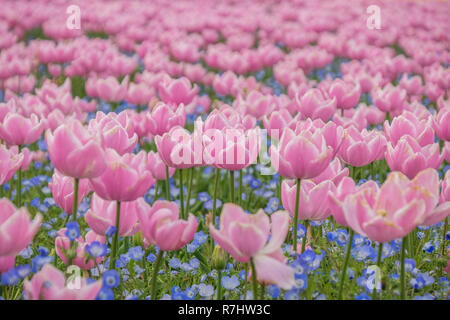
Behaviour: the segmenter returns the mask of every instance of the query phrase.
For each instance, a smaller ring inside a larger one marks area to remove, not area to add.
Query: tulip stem
[[[242,170],[243,169],[239,170],[239,197],[238,202],[241,207],[242,204],[242,184],[243,174]]]
[[[442,240],[442,250],[441,255],[444,256],[445,256],[446,246],[446,236],[448,225],[448,217],[446,217],[444,223],[443,235]]]
[[[65,227],[68,222],[70,218],[70,216],[68,213],[65,219],[62,227]]]
[[[166,172],[166,180],[165,182],[166,186],[165,190],[166,188],[166,200],[169,201],[170,201],[170,188],[169,173],[169,169],[167,165],[165,166]]]
[[[251,258],[250,261],[252,276],[253,295],[253,300],[257,300],[257,281],[256,272],[253,260],[253,258]]]
[[[213,201],[213,213],[212,211],[213,217],[213,222],[212,220],[213,225],[215,225],[216,209],[216,205],[217,191],[219,176],[220,172],[218,168],[216,168],[215,171],[215,180],[214,184]]]
[[[248,275],[248,263],[245,263],[244,269],[245,273],[245,278],[244,289],[243,300],[246,300],[247,295],[247,291]]]
[[[181,169],[178,171],[179,177],[180,203],[181,218],[184,219],[185,219],[184,214],[184,198],[183,181],[183,169]]]
[[[309,220],[305,220],[305,226],[307,230],[307,231],[305,235],[302,240],[302,244],[301,251],[302,255],[305,252],[306,244],[308,241],[308,229],[310,235],[310,222]]]
[[[78,202],[79,184],[79,180],[78,178],[74,178],[74,193],[73,200],[72,215],[74,215],[74,216],[73,220],[76,221],[77,219]],[[67,221],[66,222],[67,224]]]
[[[294,221],[293,240],[293,250],[296,254],[297,252],[297,231],[298,217],[299,205],[300,189],[301,179],[297,179],[296,188],[296,201],[295,210]],[[304,242],[303,240],[302,243]]]
[[[117,200],[116,212],[115,227],[116,229],[113,238],[112,246],[111,251],[110,262],[109,269],[114,269],[115,267],[116,258],[118,245],[118,241],[120,221],[120,212],[121,202]]]
[[[405,236],[402,240],[401,253],[401,268],[400,279],[401,283],[400,288],[400,296],[401,300],[405,300],[406,298],[406,290],[405,271],[405,258],[406,244],[407,240]]]
[[[162,260],[163,254],[164,252],[161,250],[159,250],[158,254],[155,261],[154,266],[152,273],[151,288],[151,298],[152,300],[156,300],[156,288],[157,290],[156,284],[156,280],[160,264]]]
[[[156,181],[155,186],[155,194],[153,198],[153,204],[158,198],[159,186],[158,181]]]
[[[217,288],[217,300],[221,300],[222,299],[221,288],[222,284],[221,286],[222,273],[221,270],[218,270]]]
[[[187,192],[186,209],[186,215],[189,215],[190,206],[190,202],[192,185],[193,175],[194,171],[194,167],[193,167],[189,169],[188,186]]]
[[[17,196],[16,194],[17,200],[17,206],[19,209],[22,205],[22,185],[21,187],[22,179],[22,167],[20,166],[17,172]],[[20,155],[22,148],[23,147],[19,145],[18,148],[18,152]]]
[[[350,233],[347,245],[346,255],[344,259],[344,263],[342,271],[341,276],[338,294],[338,299],[342,301],[342,297],[343,289],[346,277],[346,273],[350,256],[354,233],[354,231],[350,229]]]
[[[381,262],[382,253],[383,249],[383,243],[379,243],[378,253],[377,257],[377,261],[376,265],[379,269],[380,268]],[[378,270],[376,271],[375,272],[374,287],[372,293],[372,300],[376,300],[377,293],[376,288],[377,274]]]
[[[234,195],[234,186],[235,188],[234,183],[234,171],[232,170],[229,171],[230,175],[230,202],[233,203],[234,203],[235,200]]]

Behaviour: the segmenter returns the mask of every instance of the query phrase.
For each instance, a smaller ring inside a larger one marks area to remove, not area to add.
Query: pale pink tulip
[[[104,200],[94,193],[91,200],[91,208],[86,212],[85,219],[91,229],[100,235],[105,235],[111,226],[115,227],[116,212],[117,206],[116,201],[110,201]],[[148,205],[142,197],[136,200],[122,203],[120,209],[121,215],[118,232],[119,236],[130,236],[139,231],[139,227],[137,213],[141,210],[145,210]]]
[[[148,243],[157,245],[161,251],[170,251],[179,250],[192,240],[197,229],[198,225],[197,218],[192,214],[190,213],[187,221],[179,219],[179,208],[174,202],[157,200],[152,207],[147,210],[138,211],[138,215],[142,233],[145,239]]]
[[[265,284],[274,284],[279,286],[284,289],[290,289],[294,284],[294,270],[285,264],[286,260],[282,252],[281,247],[286,237],[289,227],[289,214],[285,211],[279,211],[272,214],[270,219],[261,209],[255,214],[247,214],[238,206],[230,203],[226,203],[223,208],[220,217],[220,229],[218,230],[210,223],[209,228],[212,237],[218,244],[221,247],[239,262],[246,263],[252,260],[255,266],[257,280]],[[270,240],[268,240],[270,234]]]
[[[38,300],[42,299],[47,300],[94,300],[101,289],[103,285],[101,279],[91,284],[86,284],[86,279],[82,278],[76,279],[72,282],[66,284],[66,281],[63,273],[55,267],[50,264],[46,264],[38,273],[36,273],[30,281],[28,279],[24,280],[24,287],[26,299],[31,300]],[[80,282],[80,287],[76,286],[78,279]]]
[[[121,156],[113,149],[107,148],[105,154],[106,168],[100,176],[89,180],[92,188],[96,194],[105,200],[126,202],[127,201],[133,201],[144,196],[147,191],[155,182],[155,180],[146,168],[147,164],[147,155],[143,150],[137,154],[126,154]]]
[[[28,246],[38,230],[42,220],[42,217],[38,212],[33,220],[30,219],[30,216],[26,208],[17,209],[8,199],[4,198],[0,200],[0,212],[2,213],[0,216],[0,256],[5,256],[16,255]]]

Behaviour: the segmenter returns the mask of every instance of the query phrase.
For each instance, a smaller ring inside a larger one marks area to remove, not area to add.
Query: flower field
[[[428,300],[449,300],[450,288],[450,228],[447,223],[450,209],[450,1],[229,0],[146,0],[3,1],[0,16],[0,300]]]

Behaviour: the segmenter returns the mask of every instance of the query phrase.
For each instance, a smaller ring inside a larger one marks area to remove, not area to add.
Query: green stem
[[[400,292],[400,296],[401,300],[406,300],[406,288],[405,269],[405,255],[407,238],[405,236],[402,240],[401,253],[401,268],[400,279],[401,283]]]
[[[253,300],[257,300],[257,283],[256,270],[254,265],[253,258],[251,258],[250,261],[251,269],[252,273],[252,277],[253,295]]]
[[[377,258],[377,262],[376,264],[378,268],[380,268],[381,262],[382,253],[383,249],[383,243],[379,243],[378,253]],[[376,277],[376,273],[375,275],[374,287],[373,289],[372,296],[372,300],[376,300],[377,295],[376,286],[376,282],[377,278]]]
[[[109,269],[114,269],[116,260],[118,244],[119,240],[119,236],[120,216],[120,212],[121,202],[117,200],[116,211],[115,227],[116,229],[113,237],[113,241],[111,251],[110,262]]]
[[[190,205],[191,193],[193,176],[195,167],[193,167],[189,169],[188,186],[187,193],[186,210],[186,215],[189,215]]]
[[[230,202],[233,203],[234,203],[235,199],[234,194],[235,185],[234,187],[234,171],[232,170],[229,171],[230,177]]]
[[[243,184],[242,186],[243,174],[242,170],[243,169],[239,170],[239,200],[238,202],[241,207],[242,204],[242,190]]]
[[[221,284],[222,274],[221,270],[218,270],[217,288],[217,300],[221,300],[222,298],[221,289],[222,285]]]
[[[306,233],[303,239],[302,240],[302,249],[301,253],[304,253],[305,251],[307,239],[308,232],[308,228],[310,224],[310,222],[311,221],[307,220],[305,222]]]
[[[64,221],[62,228],[64,228],[70,219],[71,214],[70,216],[68,213]]]
[[[218,168],[216,168],[215,171],[215,180],[214,184],[213,201],[213,208],[212,212],[213,220],[212,222],[214,226],[215,225],[216,209],[216,205],[217,191],[219,176],[220,172]]]
[[[448,217],[445,218],[444,227],[442,241],[442,250],[441,255],[444,256],[446,255],[446,236],[448,225]]]
[[[339,288],[338,295],[338,299],[342,301],[342,297],[343,289],[346,277],[346,273],[350,256],[351,254],[351,249],[353,240],[354,232],[353,230],[350,230],[350,234],[349,239],[347,245],[346,255],[344,261],[344,265],[342,270]]]
[[[183,169],[180,169],[178,172],[179,176],[179,180],[180,186],[179,184],[180,200],[180,206],[181,218],[184,219],[185,219],[184,212],[184,202],[183,177]]]
[[[167,165],[165,166],[166,172],[166,178],[165,183],[166,189],[165,187],[166,195],[166,200],[169,201],[170,201],[170,188],[169,173],[169,169]]]
[[[73,221],[76,221],[77,219],[78,202],[79,184],[79,180],[78,178],[74,178],[74,195],[73,200],[72,215],[74,215]]]
[[[160,181],[156,181],[155,186],[155,194],[153,200],[153,204],[158,198],[159,186],[158,182]]]
[[[151,298],[152,300],[156,300],[156,280],[158,272],[159,267],[162,260],[163,255],[163,251],[161,250],[159,250],[154,266],[152,274],[151,287]]]
[[[245,263],[244,269],[245,271],[245,278],[244,289],[243,300],[245,301],[247,296],[247,292],[248,276],[248,263]]]
[[[294,228],[293,233],[294,231],[293,240],[293,249],[296,254],[297,252],[297,231],[298,219],[299,203],[301,179],[297,179],[296,186],[296,203],[295,207],[294,224]]]

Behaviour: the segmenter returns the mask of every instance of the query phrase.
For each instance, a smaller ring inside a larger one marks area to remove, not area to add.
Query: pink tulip
[[[54,109],[49,115],[48,113],[46,125],[47,123],[47,129],[49,129],[53,132],[61,125],[68,121],[73,119],[77,119],[75,115],[68,116],[64,115],[64,113],[58,109]]]
[[[158,153],[156,153],[152,151],[148,152],[147,168],[151,173],[154,178],[158,180],[165,180],[166,178],[165,164],[162,160]],[[169,167],[169,177],[172,177],[175,172],[175,168],[171,167]]]
[[[223,208],[220,217],[220,228],[218,231],[212,224],[208,225],[211,235],[216,242],[237,261],[243,263],[248,263],[251,258],[255,266],[257,281],[267,284],[274,284],[279,286],[284,289],[289,289],[295,284],[294,279],[294,270],[285,264],[286,259],[282,252],[281,247],[286,237],[289,226],[289,214],[285,211],[279,211],[272,214],[270,219],[261,209],[255,214],[247,214],[238,206],[230,203],[226,203]],[[270,240],[268,240],[270,234]]]
[[[444,178],[441,183],[441,193],[440,202],[443,203],[447,201],[450,201],[450,170],[447,170]]]
[[[370,163],[383,157],[386,146],[386,140],[382,134],[375,130],[369,131],[365,129],[360,132],[353,126],[346,128],[344,138],[338,153],[339,157],[346,163],[356,167],[361,167]]]
[[[442,108],[438,113],[435,118],[433,123],[436,134],[439,138],[440,139],[446,141],[450,141],[450,109],[449,107],[447,108]]]
[[[337,108],[344,109],[350,109],[356,106],[359,100],[361,93],[361,88],[359,82],[347,81],[338,78],[333,81],[328,89],[328,92],[331,98],[336,98]]]
[[[443,154],[444,158],[447,163],[450,163],[450,142],[445,142],[444,147]]]
[[[416,198],[424,199],[426,208],[424,220],[422,224],[429,226],[433,225],[443,220],[450,215],[450,201],[443,201],[444,189],[441,192],[441,196],[439,195],[440,189],[439,175],[436,170],[429,168],[418,173],[415,178],[411,180],[407,195],[411,201]]]
[[[225,96],[226,95],[236,95],[237,93],[238,79],[235,74],[231,71],[226,71],[226,72],[221,75],[222,76],[216,75],[215,76],[213,82],[213,88],[217,93]]]
[[[306,130],[311,132],[312,134],[317,131],[323,134],[327,146],[333,148],[333,158],[338,151],[340,147],[344,137],[344,128],[331,121],[325,123],[320,119],[311,120],[310,117],[304,121],[298,121],[295,130],[296,135],[301,133],[301,132]]]
[[[422,95],[424,90],[420,76],[414,76],[409,78],[405,73],[400,80],[399,85],[399,87],[405,90],[406,90],[407,94],[410,95]]]
[[[21,168],[24,158],[24,154],[22,153],[18,154],[12,150],[8,149],[3,145],[0,145],[0,185],[2,185],[10,180],[14,175],[19,168]]]
[[[180,105],[174,112],[170,106],[161,102],[156,104],[150,114],[147,115],[147,121],[146,128],[153,136],[162,135],[167,132],[169,132],[172,128],[177,126],[184,127],[186,118],[184,107]]]
[[[44,128],[44,122],[38,118],[34,113],[29,117],[25,117],[17,113],[9,112],[5,117],[0,125],[0,138],[4,140],[7,144],[11,145],[15,145],[19,146],[27,144],[31,144],[37,141],[40,137]]]
[[[105,160],[105,153],[102,148],[99,141],[89,133],[87,129],[77,120],[73,120],[57,128],[53,134],[48,129],[45,136],[50,159],[55,168],[65,175],[80,179],[97,177],[102,174],[106,167]]]
[[[328,204],[332,214],[337,223],[343,226],[348,226],[344,212],[343,203],[346,197],[351,194],[355,193],[360,190],[367,188],[371,190],[377,190],[378,188],[377,184],[372,179],[359,186],[357,186],[352,178],[348,177],[344,177],[337,186],[334,194],[332,191],[328,193]]]
[[[159,156],[164,163],[168,166],[174,168],[183,169],[204,165],[204,158],[203,137],[202,132],[198,132],[196,130],[191,134],[186,130],[178,126],[173,128],[162,136],[156,136],[155,141]]]
[[[94,98],[99,98],[105,101],[110,102],[121,102],[126,97],[128,85],[129,80],[127,75],[122,81],[122,83],[118,82],[117,78],[110,76],[109,77],[102,79],[89,78],[86,83],[86,91],[88,95]]]
[[[240,96],[234,101],[233,105],[237,110],[242,109],[242,113],[246,115],[250,115],[258,119],[262,119],[266,115],[270,114],[276,104],[272,95],[265,95],[258,91],[254,90],[249,93],[245,99]]]
[[[221,130],[211,129],[206,131],[205,134],[211,139],[207,142],[205,144],[204,154],[206,163],[222,169],[237,171],[247,167],[254,163],[257,159],[259,153],[260,141],[260,132],[259,128],[252,129],[247,131],[241,129],[229,128]]]
[[[406,135],[410,135],[412,137],[418,142],[420,146],[425,146],[434,143],[434,131],[432,127],[432,120],[430,116],[426,119],[419,120],[414,114],[408,111],[404,111],[401,115],[394,118],[390,124],[387,120],[384,123],[384,129],[387,139],[395,146],[402,137]]]
[[[382,111],[387,112],[398,112],[402,110],[405,102],[406,96],[406,91],[400,88],[396,87],[389,83],[385,87],[374,90],[372,94],[374,105]]]
[[[128,89],[126,100],[131,103],[137,105],[145,105],[149,103],[151,99],[151,98],[155,96],[155,93],[153,88],[151,88],[144,83],[134,84],[136,83],[130,83],[130,85]]]
[[[111,148],[117,151],[121,155],[131,152],[137,144],[138,138],[137,134],[136,134],[127,113],[123,112],[119,114],[111,112],[106,115],[102,112],[97,112],[96,118],[90,121],[88,128],[93,135],[98,135],[100,138],[101,144],[103,148]]]
[[[401,181],[409,181],[405,176],[398,172],[394,172],[389,174],[388,178],[381,188],[375,190],[371,188],[365,188],[347,196],[343,202],[343,206],[345,219],[350,227],[356,232],[374,241],[382,243],[403,237],[410,233],[416,227],[424,221],[426,207],[423,197],[419,197],[411,199],[407,195],[408,189],[405,190],[405,184]]]
[[[222,130],[226,128],[233,128],[237,129],[250,130],[256,126],[256,119],[249,115],[242,117],[236,110],[229,106],[223,105],[218,109],[214,109],[208,116],[205,121],[203,125],[203,130],[208,132],[208,129],[213,129]]]
[[[413,137],[406,135],[401,138],[395,147],[389,142],[387,145],[387,149],[385,155],[386,161],[392,171],[399,171],[403,173],[411,179],[415,177],[417,173],[427,168],[431,168],[438,169],[443,162],[444,156],[440,154],[439,145],[438,143],[428,145],[421,147],[419,143]]]
[[[196,217],[190,213],[187,221],[179,219],[179,208],[174,202],[157,200],[149,210],[138,211],[138,216],[143,236],[148,243],[156,245],[163,251],[170,251],[179,250],[192,240],[198,227],[198,223]]]
[[[331,215],[331,212],[327,201],[323,201],[326,199],[329,192],[334,192],[335,186],[333,182],[328,179],[317,184],[310,180],[301,180],[300,191],[299,205],[298,220],[323,220],[327,218]],[[281,187],[281,194],[283,206],[289,213],[292,218],[295,216],[296,196],[297,189],[295,180],[283,180]]]
[[[14,154],[18,154],[23,156],[23,160],[21,165],[20,168],[21,168],[23,172],[27,170],[33,159],[30,151],[28,148],[22,148],[21,152],[19,154],[19,150],[18,146],[12,146],[10,149]]]
[[[0,103],[0,121],[2,124],[5,118],[8,113],[16,113],[18,112],[17,109],[16,99],[11,99],[5,103]]]
[[[171,103],[177,105],[182,104],[187,105],[192,102],[194,97],[198,91],[198,87],[194,85],[193,89],[190,82],[187,78],[183,77],[178,79],[172,79],[168,77],[163,79],[160,83],[158,87],[158,91],[162,101],[166,103]]]
[[[89,180],[92,188],[96,194],[105,200],[126,202],[127,201],[133,201],[144,196],[147,191],[155,182],[150,172],[146,171],[147,161],[147,155],[143,150],[137,154],[126,154],[121,156],[113,149],[108,148],[105,153],[106,165],[105,171],[99,176]]]
[[[75,256],[72,261],[72,264],[77,266],[84,270],[88,270],[93,268],[97,264],[101,263],[103,257],[97,257],[94,262],[93,258],[88,259],[89,254],[86,250],[86,246],[90,244],[95,241],[105,244],[105,237],[96,233],[92,230],[86,233],[85,239],[81,236],[74,240],[77,244],[75,252]],[[56,252],[62,261],[67,265],[69,260],[70,251],[71,245],[71,241],[65,234],[68,229],[64,228],[58,231],[58,236],[55,240],[55,248]]]
[[[443,95],[437,100],[437,104],[438,110],[441,110],[445,108],[450,108],[450,98],[444,99],[444,95]],[[1,113],[2,115],[1,107],[0,109],[0,121],[1,119]]]
[[[15,262],[15,255],[11,255],[13,256],[0,256],[0,274],[8,271],[13,268],[14,268]]]
[[[333,155],[333,151],[331,147],[327,147],[324,136],[318,131],[313,133],[306,131],[296,135],[290,128],[284,129],[278,146],[271,145],[270,150],[270,155],[273,167],[277,170],[280,175],[288,178],[307,179],[316,177],[324,171],[328,166]]]
[[[115,225],[117,203],[114,201],[110,201],[104,200],[94,193],[91,200],[91,208],[86,212],[85,219],[90,228],[100,235],[105,235],[110,227]],[[134,201],[124,202],[121,206],[121,215],[118,232],[119,236],[130,236],[136,233],[139,229],[138,219],[137,214],[140,210],[144,210],[148,206],[143,198],[141,198]]]
[[[334,113],[336,109],[337,102],[335,97],[329,97],[327,93],[319,89],[315,88],[314,89],[310,89],[302,96],[296,95],[296,100],[298,109],[303,116],[308,118],[315,119],[320,119],[325,122],[326,122],[331,118]]]
[[[358,108],[362,108],[363,114],[364,114],[367,121],[367,124],[372,125],[377,125],[382,123],[386,116],[386,114],[374,106],[367,106],[364,104],[360,104]]]
[[[35,217],[31,222],[30,216],[26,208],[17,209],[8,199],[4,198],[0,200],[0,212],[2,213],[0,216],[0,256],[5,256],[16,255],[29,245],[38,230],[42,220],[42,217],[38,212]]]
[[[265,115],[263,119],[264,126],[267,131],[269,136],[272,136],[273,132],[279,135],[284,128],[288,127],[295,130],[296,118],[291,115],[287,109],[282,109],[281,110],[272,112],[268,115]]]
[[[331,162],[327,168],[319,175],[315,177],[310,179],[310,180],[316,184],[318,184],[324,181],[328,180],[332,181],[335,186],[337,186],[343,178],[349,175],[349,170],[347,167],[343,167],[342,161],[340,159],[336,158],[331,161]]]
[[[38,300],[42,299],[47,300],[94,300],[101,289],[103,284],[101,280],[95,282],[90,284],[86,284],[86,279],[82,278],[76,279],[72,282],[66,284],[66,281],[63,273],[55,267],[50,264],[46,264],[38,273],[36,273],[30,281],[28,279],[24,280],[24,287],[26,299],[31,300]],[[80,287],[76,286],[78,280],[80,280]]]
[[[53,197],[57,205],[65,211],[69,215],[73,213],[74,189],[74,178],[66,176],[62,174],[56,169],[52,177],[52,181],[49,185],[49,187],[52,192]],[[80,205],[84,197],[88,195],[91,190],[87,179],[82,179],[79,181],[78,198],[78,206]]]

